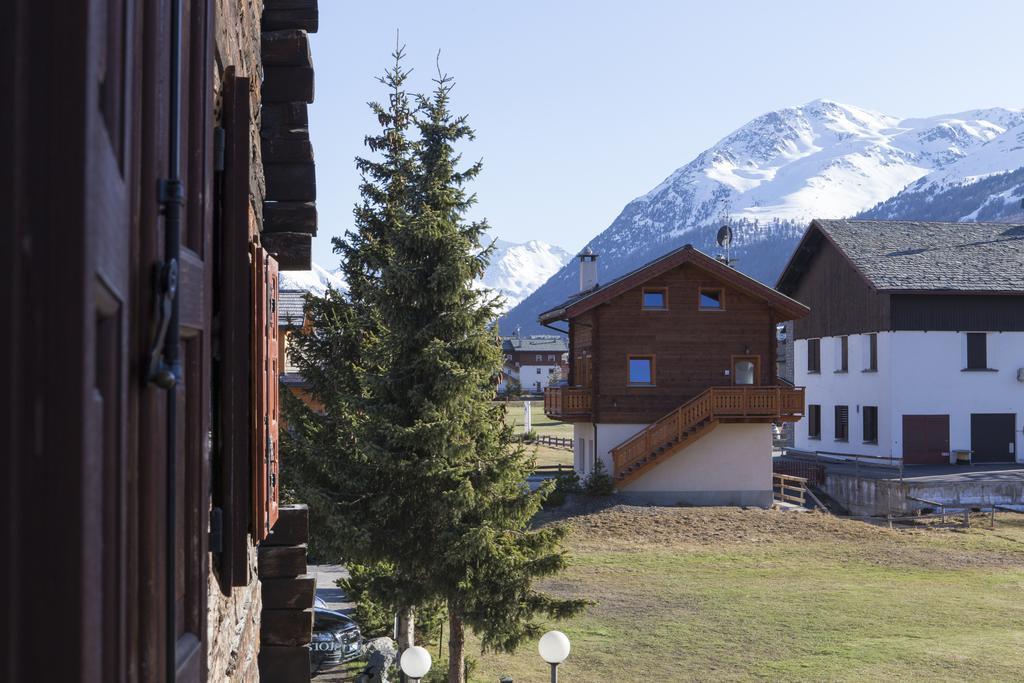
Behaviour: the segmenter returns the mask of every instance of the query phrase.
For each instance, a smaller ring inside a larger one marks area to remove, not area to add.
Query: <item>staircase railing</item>
[[[633,465],[646,458],[657,449],[681,442],[685,433],[702,422],[724,419],[754,419],[758,421],[786,419],[791,419],[803,414],[804,405],[803,387],[764,386],[711,387],[611,450],[616,478]]]

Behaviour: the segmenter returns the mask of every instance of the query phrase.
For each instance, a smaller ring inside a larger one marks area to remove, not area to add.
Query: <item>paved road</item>
[[[327,608],[349,614],[355,606],[335,583],[339,579],[348,577],[348,571],[341,565],[314,565],[309,567],[308,571],[315,574],[316,580],[316,594],[327,603]]]

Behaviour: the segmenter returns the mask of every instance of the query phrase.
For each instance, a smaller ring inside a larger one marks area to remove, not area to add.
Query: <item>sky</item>
[[[1024,105],[1024,54],[1019,49],[1024,3],[1017,0],[892,0],[656,2],[536,1],[499,2],[320,0],[320,31],[310,37],[316,76],[316,97],[310,108],[310,132],[316,156],[319,232],[313,244],[313,261],[332,270],[339,264],[330,239],[352,228],[352,208],[359,199],[355,156],[368,154],[362,140],[377,126],[366,103],[387,96],[376,79],[390,64],[397,33],[406,50],[411,92],[429,91],[439,50],[441,70],[454,77],[453,111],[466,114],[478,137],[462,149],[466,160],[483,160],[483,172],[472,188],[479,197],[472,218],[487,217],[494,236],[514,242],[538,239],[575,252],[608,226],[630,200],[647,192],[706,148],[759,114],[823,97],[900,117],[929,116],[985,107]]]

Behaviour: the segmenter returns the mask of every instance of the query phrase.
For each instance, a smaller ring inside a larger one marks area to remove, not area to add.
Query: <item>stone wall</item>
[[[212,562],[209,578],[208,609],[208,653],[209,681],[237,681],[246,683],[259,680],[257,664],[260,645],[260,616],[262,608],[260,583],[257,578],[255,545],[249,542],[248,564],[251,580],[246,586],[234,588],[229,597],[221,591],[221,580]]]
[[[231,581],[218,575],[217,562],[211,560],[208,581],[208,680],[212,682],[237,681],[247,683],[259,680],[258,661],[260,642],[261,588],[257,572],[257,552],[253,537],[247,538],[247,561],[249,581],[246,585],[227,589]],[[216,19],[214,82],[215,93],[214,106],[215,121],[218,126],[221,120],[223,81],[228,68],[234,67],[235,75],[249,77],[252,83],[250,94],[253,123],[250,134],[252,152],[250,183],[250,239],[260,232],[265,182],[261,163],[259,119],[260,84],[262,75],[261,56],[261,22],[262,0],[214,0]]]

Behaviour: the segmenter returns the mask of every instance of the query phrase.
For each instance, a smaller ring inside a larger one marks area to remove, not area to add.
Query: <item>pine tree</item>
[[[395,51],[395,65],[382,80],[390,89],[388,106],[373,106],[383,130],[366,141],[379,160],[358,159],[363,203],[355,210],[356,231],[335,242],[351,289],[347,298],[333,293],[308,305],[313,331],[296,341],[294,356],[316,399],[325,405],[325,413],[290,416],[289,457],[299,460],[292,468],[311,504],[326,507],[316,518],[329,525],[331,540],[322,544],[352,561],[389,570],[373,584],[388,604],[400,608],[444,600],[450,621],[449,681],[463,682],[465,627],[479,634],[485,648],[509,650],[538,632],[537,616],[563,617],[582,609],[583,602],[546,596],[533,588],[534,579],[563,569],[562,529],[528,527],[551,487],[530,493],[524,485],[534,463],[504,423],[503,407],[492,400],[503,358],[492,321],[498,316],[497,298],[472,287],[486,266],[490,250],[480,242],[488,225],[465,218],[475,199],[464,187],[481,172],[479,162],[461,170],[456,144],[474,136],[465,119],[448,111],[452,80],[439,74],[433,94],[419,97],[413,111],[402,86],[408,73],[401,69],[401,50]],[[419,137],[410,140],[409,130],[414,124]]]

